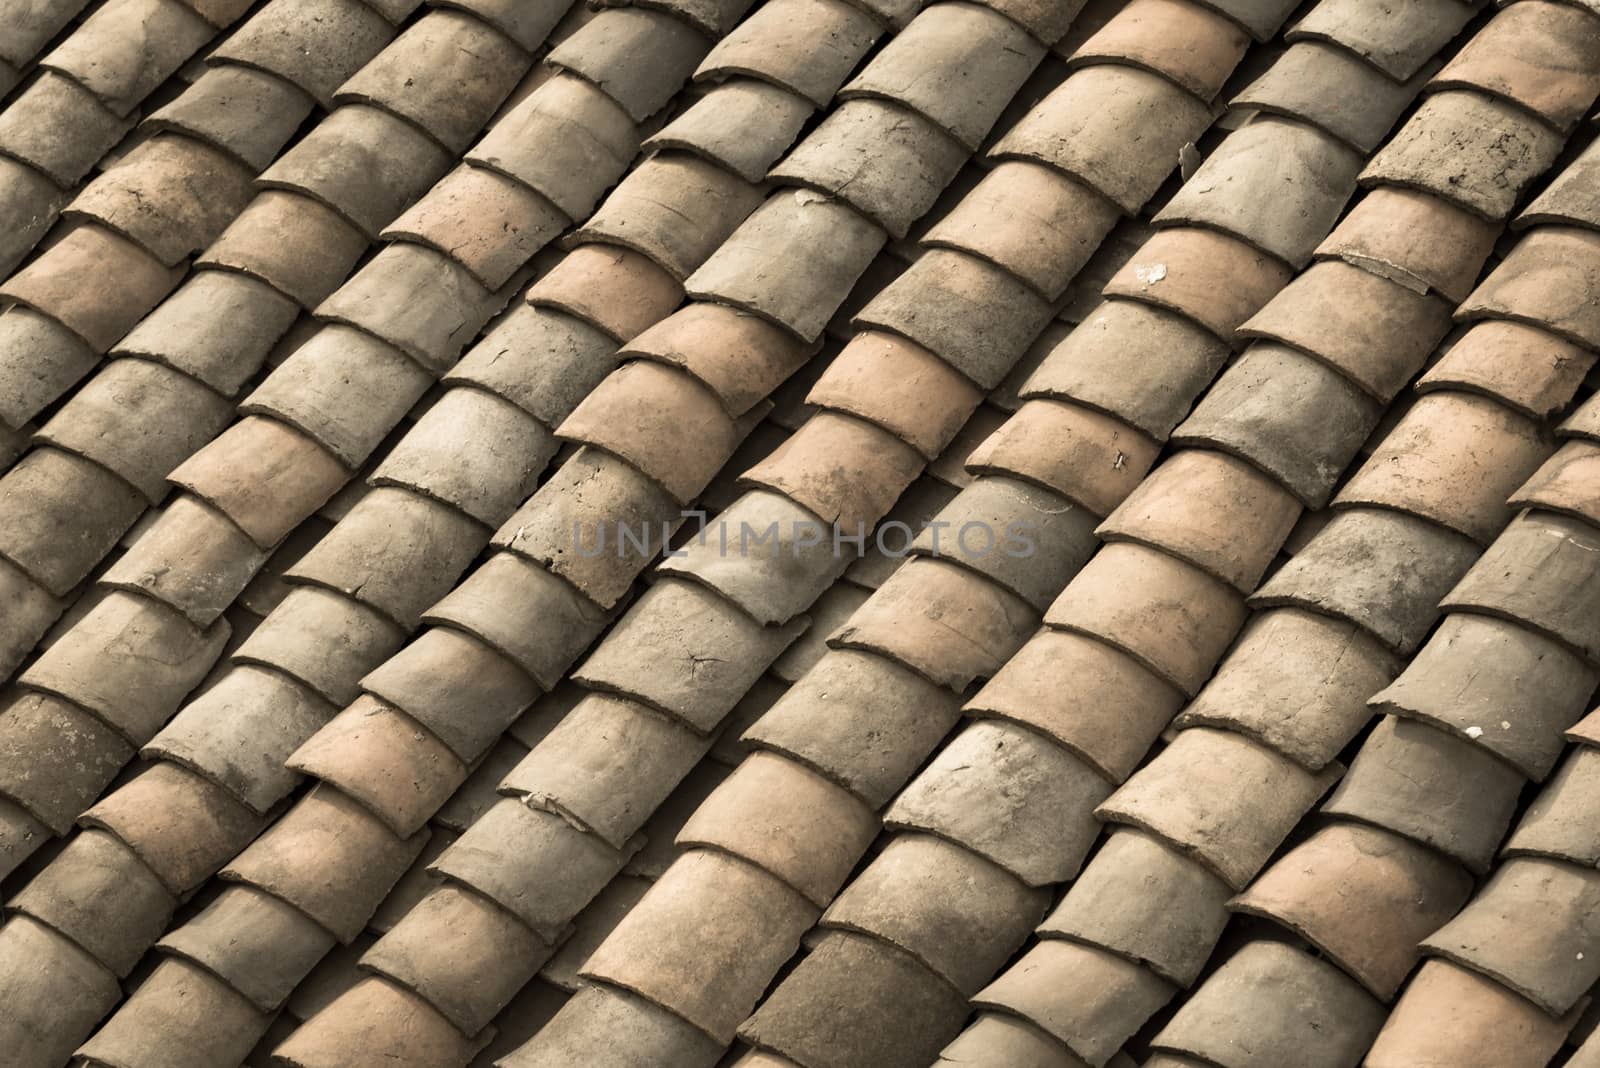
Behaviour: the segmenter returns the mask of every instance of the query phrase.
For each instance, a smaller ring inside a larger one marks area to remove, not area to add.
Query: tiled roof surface
[[[1600,1068],[1600,710],[1600,406],[1591,389],[1600,339],[1599,7],[1555,0],[632,0],[0,0],[0,672],[0,1068],[1136,1068]]]

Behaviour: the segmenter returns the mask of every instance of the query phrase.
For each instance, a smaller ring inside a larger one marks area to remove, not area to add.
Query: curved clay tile
[[[850,790],[876,809],[884,807],[959,718],[957,697],[889,659],[873,654],[844,649],[830,651],[749,728],[744,737],[755,747],[771,749],[820,772]]]
[[[1403,127],[1375,156],[1360,175],[1363,185],[1388,184],[1427,192],[1492,221],[1510,215],[1521,193],[1554,162],[1563,138],[1548,126],[1521,109],[1472,91],[1450,89],[1427,97]],[[1463,8],[1456,0],[1432,0],[1449,8]]]
[[[1000,114],[1044,55],[1043,45],[1012,20],[977,3],[945,2],[928,5],[906,29],[893,37],[856,77],[839,92],[840,101],[871,96],[894,101],[933,121],[971,153],[976,150]]]
[[[977,992],[1010,956],[1010,947],[1023,941],[1044,912],[1048,896],[1044,890],[1032,889],[986,859],[936,837],[912,834],[895,837],[834,901],[819,922],[821,927],[865,933],[898,946],[968,996]]]
[[[845,0],[780,0],[762,4],[716,43],[697,69],[694,79],[722,81],[740,76],[762,79],[807,99],[815,108],[825,108],[881,32],[881,26],[861,7]]]
[[[1056,937],[1097,947],[1142,964],[1171,983],[1188,988],[1197,978],[1228,921],[1226,905],[1231,892],[1227,884],[1193,859],[1138,830],[1120,827],[1114,830],[1089,865],[1038,929],[1042,938]]]
[[[1367,697],[1393,679],[1400,666],[1399,658],[1356,624],[1296,608],[1279,608],[1255,614],[1214,676],[1176,720],[1177,727],[1212,726],[1234,731],[1272,748],[1312,771],[1327,766],[1370,719]]]
[[[1243,344],[1238,335],[1240,326],[1263,308],[1291,280],[1292,272],[1281,262],[1224,231],[1189,227],[1171,227],[1155,231],[1106,283],[1104,294],[1145,303],[1178,313],[1236,347]]]
[[[1577,6],[1540,2],[1517,7],[1512,4],[1501,11],[1458,52],[1430,83],[1430,89],[1475,89],[1517,103],[1558,129],[1568,132],[1584,117],[1600,93],[1600,30],[1589,11]]]
[[[1083,760],[1109,781],[1121,782],[1133,771],[1183,702],[1179,691],[1130,656],[1092,637],[1047,628],[1035,634],[964,707],[969,715],[1015,721],[1041,733]]]
[[[1099,536],[1108,542],[1129,541],[1161,549],[1229,583],[1242,593],[1250,592],[1272,561],[1301,511],[1298,501],[1255,468],[1222,454],[1197,449],[1179,452],[1154,470],[1098,529]]]
[[[1265,747],[1228,732],[1201,727],[1179,732],[1171,744],[1125,783],[1096,811],[1101,820],[1137,827],[1200,861],[1236,889],[1244,887],[1344,769],[1335,763],[1313,775]],[[1236,788],[1244,780],[1263,784],[1264,789],[1246,794]]]
[[[1250,39],[1239,24],[1182,0],[1132,0],[1118,16],[1079,46],[1069,59],[1073,67],[1096,63],[1113,63],[1144,69],[1167,77],[1203,101],[1215,99],[1245,54]]]
[[[1542,780],[1563,752],[1562,732],[1580,718],[1600,676],[1600,672],[1555,641],[1508,622],[1488,616],[1464,613],[1449,615],[1394,683],[1375,695],[1371,704],[1387,713],[1417,719],[1469,739],[1507,761],[1529,779]],[[1495,664],[1493,673],[1476,670],[1482,664]]]
[[[883,816],[885,826],[899,830],[925,831],[953,841],[1004,867],[1028,886],[1043,886],[1074,877],[1099,832],[1091,810],[1111,792],[1111,785],[1086,765],[1033,732],[1000,720],[980,720],[965,727],[902,792]]]
[[[955,248],[1007,268],[1048,298],[1057,297],[1086,264],[1118,217],[1116,206],[1092,189],[1055,170],[1020,158],[1001,162],[920,237],[922,246]]]
[[[1473,743],[1419,722],[1390,717],[1383,718],[1369,735],[1340,784],[1323,808],[1325,813],[1376,825],[1434,848],[1479,873],[1485,871],[1511,819],[1525,780],[1515,770]]]
[[[1558,1050],[1579,1014],[1576,1009],[1565,1018],[1552,1018],[1545,1011],[1491,979],[1444,961],[1426,961],[1398,1002],[1363,1062],[1369,1068],[1415,1068],[1419,1065],[1464,1068],[1528,1068],[1546,1063]]]
[[[1583,1004],[1586,994],[1600,976],[1600,927],[1596,907],[1600,894],[1600,872],[1558,860],[1516,856],[1502,863],[1462,912],[1421,942],[1422,951],[1487,975],[1558,1017]]]
[[[1538,420],[1549,419],[1570,403],[1578,384],[1594,364],[1595,356],[1573,343],[1537,327],[1509,321],[1487,320],[1472,324],[1416,382],[1418,393],[1449,389],[1482,394]]]
[[[1145,968],[1113,954],[1078,943],[1051,939],[1039,942],[972,1000],[978,1009],[994,1009],[1022,1017],[1048,1033],[1090,1064],[1104,1064],[1146,1021],[1172,998],[1177,989]]]
[[[1401,513],[1365,507],[1340,510],[1312,542],[1280,568],[1251,599],[1252,606],[1269,607],[1288,605],[1307,608],[1354,622],[1399,653],[1410,653],[1422,643],[1438,615],[1438,603],[1472,564],[1478,548],[1470,539],[1436,525]]]
[[[1196,568],[1164,553],[1132,543],[1111,543],[1072,579],[1044,616],[1049,626],[1086,633],[1125,651],[1190,696],[1199,690],[1246,617],[1243,598],[1232,588]]]
[[[1365,154],[1376,150],[1421,89],[1423,80],[1430,71],[1431,63],[1409,80],[1397,81],[1340,48],[1310,40],[1294,43],[1260,76],[1229,102],[1237,110],[1251,109],[1291,117],[1316,126]]]
[[[1332,965],[1288,945],[1255,940],[1236,952],[1191,996],[1152,1041],[1153,1048],[1187,1054],[1226,1068],[1258,1068],[1291,1063],[1309,1068],[1335,1068],[1356,1063],[1384,1020],[1383,1006]]]
[[[1586,743],[1574,747],[1523,813],[1516,827],[1506,841],[1503,853],[1508,856],[1548,857],[1590,867],[1600,864],[1600,837],[1595,834],[1595,813],[1600,810],[1600,752]]]
[[[1229,903],[1230,910],[1268,918],[1301,935],[1380,999],[1392,999],[1418,959],[1417,943],[1455,913],[1471,894],[1472,877],[1461,867],[1429,849],[1377,828],[1339,822],[1317,831],[1264,871],[1245,891]]]

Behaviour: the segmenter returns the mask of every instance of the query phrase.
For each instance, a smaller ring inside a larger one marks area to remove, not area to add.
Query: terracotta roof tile
[[[957,698],[887,658],[851,650],[830,651],[752,726],[745,736],[757,747],[771,749],[825,774],[876,807],[882,807],[911,776],[922,754],[957,721]]]
[[[1490,1065],[1533,1065],[1554,1055],[1578,1014],[1576,1010],[1564,1019],[1552,1018],[1541,1009],[1487,977],[1442,961],[1427,961],[1410,984],[1369,1051],[1365,1063],[1372,1068],[1397,1068],[1419,1064],[1452,1064],[1467,1068],[1486,1068]]]
[[[84,826],[106,830],[132,849],[174,895],[186,895],[198,887],[258,834],[264,821],[219,788],[175,764],[156,763],[126,782],[121,788],[87,809],[79,819]]]
[[[1077,329],[1070,331],[1023,384],[1019,392],[1024,401],[1042,397],[1068,401],[1120,418],[1157,441],[1165,439],[1229,356],[1225,345],[1186,318],[1134,300],[1107,300]],[[1159,353],[1162,363],[1150,359]]]
[[[64,238],[0,286],[0,298],[32,308],[64,326],[95,351],[103,354],[147,310],[172,290],[179,276],[130,241],[93,226],[73,228]],[[120,284],[109,292],[87,293],[77,281],[103,261],[111,264]],[[51,354],[41,361],[47,369],[62,358]],[[17,421],[35,413],[30,410]],[[51,348],[63,345],[56,340]]]
[[[1251,109],[1298,118],[1322,129],[1364,153],[1371,153],[1379,146],[1422,87],[1423,81],[1438,65],[1432,61],[1408,80],[1397,81],[1344,50],[1314,40],[1296,43],[1229,103],[1237,110]]]
[[[879,25],[864,7],[840,0],[778,0],[762,4],[716,43],[694,74],[697,80],[729,81],[740,76],[760,79],[804,97],[816,108],[826,107],[882,31]]]
[[[336,939],[299,910],[252,886],[235,884],[222,889],[197,915],[161,938],[157,945],[169,954],[185,959],[222,976],[262,1012],[269,1012],[282,1005],[305,972],[335,945]]]
[[[1491,317],[1531,322],[1592,350],[1600,345],[1600,320],[1581,296],[1594,285],[1595,251],[1600,248],[1600,235],[1588,230],[1555,226],[1539,228],[1526,236],[1461,306],[1456,315],[1462,322]]]
[[[1069,62],[1073,67],[1105,62],[1148,70],[1168,78],[1203,101],[1215,98],[1246,51],[1249,38],[1240,24],[1182,0],[1131,0],[1126,9],[1072,52]]]
[[[1432,847],[1479,873],[1485,870],[1511,818],[1524,781],[1519,773],[1478,745],[1417,722],[1386,716],[1373,730],[1323,811],[1379,826]]]
[[[1489,219],[1504,218],[1533,179],[1553,163],[1562,142],[1558,133],[1520,109],[1472,91],[1443,91],[1428,97],[1394,138],[1373,158],[1361,175],[1363,185],[1388,184],[1425,191]],[[1453,7],[1457,0],[1439,0]]]
[[[1599,888],[1594,872],[1560,861],[1518,856],[1501,864],[1463,912],[1421,942],[1422,951],[1484,973],[1559,1018],[1581,1002],[1595,981],[1600,953],[1596,953],[1592,902]]]
[[[1108,837],[1088,867],[1038,929],[1042,939],[1058,938],[1106,949],[1147,967],[1167,981],[1187,988],[1195,981],[1229,918],[1225,906],[1231,892],[1227,884],[1191,858],[1139,830],[1118,828]]]
[[[106,109],[90,91],[73,79],[46,70],[0,113],[0,150],[46,175],[55,185],[67,190],[86,176],[94,166],[131,128],[131,122]]]
[[[193,8],[176,0],[122,0],[99,7],[79,28],[39,61],[41,66],[69,76],[92,91],[112,112],[125,116],[213,36],[216,28],[195,13]]]
[[[816,342],[833,311],[887,239],[879,227],[853,209],[809,190],[794,190],[773,195],[745,221],[721,247],[685,281],[684,288],[691,297],[723,303],[757,314],[791,330],[803,341]],[[817,250],[815,234],[829,234],[828,247]]]
[[[619,623],[617,633],[626,639],[603,644],[571,676],[586,687],[624,694],[676,716],[695,729],[709,733],[760,673],[760,666],[774,658],[805,626],[804,616],[779,627],[762,627],[738,611],[733,605],[696,583],[664,581],[657,583]]]
[[[1035,1027],[1019,1019],[996,1013],[981,1013],[973,1023],[946,1047],[935,1068],[957,1065],[999,1066],[1008,1064],[1014,1068],[1083,1068],[1085,1063]],[[1117,1058],[1109,1062],[1114,1068],[1126,1068]]]
[[[977,1007],[1016,1013],[1034,1022],[1088,1064],[1108,1062],[1117,1048],[1137,1031],[1144,1020],[1162,1008],[1175,993],[1175,987],[1134,962],[1092,946],[1052,939],[1038,942],[1009,969],[974,998]],[[1064,999],[1051,996],[1067,989],[1075,995]]]
[[[711,1064],[720,1055],[721,1046],[696,1028],[639,996],[611,986],[587,986],[580,990],[529,1043],[502,1058],[507,1068],[553,1068],[576,1063],[586,1063],[633,1048],[644,1048],[672,1063]]]
[[[1532,512],[1516,519],[1442,603],[1446,609],[1469,608],[1524,624],[1569,644],[1592,662],[1600,658],[1600,648],[1586,612],[1578,607],[1586,598],[1594,566],[1584,558],[1596,535],[1591,526],[1557,514]]]
[[[956,992],[909,956],[883,942],[842,932],[829,932],[806,960],[806,966],[780,987],[740,1029],[740,1036],[752,1044],[785,1053],[800,1063],[825,1068],[846,1068],[858,1064],[881,1064],[886,1068],[929,1063],[954,1032],[950,1022],[964,1014],[965,1004]],[[880,1019],[875,1010],[891,997],[898,1008],[892,1019]]]
[[[572,218],[584,218],[591,212],[606,187],[620,177],[638,150],[640,135],[631,118],[602,90],[576,77],[558,76],[544,83],[500,121],[465,155],[466,160],[501,172],[541,194]],[[584,139],[563,136],[574,126],[586,130]]]
[[[1043,56],[1044,47],[1017,23],[979,4],[941,3],[929,5],[902,33],[897,34],[839,94],[841,101],[869,95],[898,102],[927,117],[971,152],[976,150],[1006,104]]]
[[[1459,0],[1425,0],[1421,3],[1397,7],[1370,0],[1336,0],[1318,5],[1284,33],[1289,42],[1301,39],[1324,40],[1353,52],[1397,81],[1406,81],[1419,71],[1473,17],[1474,7]]]
[[[363,957],[360,966],[416,993],[423,1002],[440,1012],[464,1036],[476,1036],[488,1026],[493,1017],[552,953],[552,947],[541,942],[508,912],[470,891],[446,884],[427,897]],[[322,1026],[342,1020],[362,1020],[347,1001],[327,1013]],[[442,949],[459,971],[442,973],[432,962]],[[504,963],[508,966],[485,968],[484,962]]]
[[[1600,850],[1588,817],[1594,806],[1596,751],[1588,742],[1587,733],[1581,721],[1567,736],[1580,744],[1572,748],[1552,777],[1524,811],[1520,820],[1503,847],[1503,856],[1547,857],[1586,865]]]
[[[1105,296],[1135,300],[1178,313],[1227,342],[1238,345],[1238,331],[1243,323],[1258,313],[1293,277],[1284,264],[1226,233],[1184,226],[1155,231],[1105,284]],[[1229,280],[1226,286],[1217,285],[1220,278]]]
[[[630,340],[619,353],[622,358],[647,358],[684,370],[714,391],[729,414],[737,418],[753,410],[780,384],[805,365],[811,351],[783,331],[760,318],[714,303],[690,303]]]
[[[188,705],[152,739],[143,750],[147,755],[175,762],[203,775],[215,776],[221,786],[258,813],[265,813],[294,787],[298,777],[282,765],[304,737],[333,717],[335,708],[304,684],[279,672],[255,666],[242,666],[229,672]]]
[[[884,813],[885,826],[900,831],[922,831],[949,839],[1003,867],[1027,885],[1038,887],[1073,877],[1098,833],[1090,811],[1110,793],[1110,785],[1089,767],[1031,731],[1000,720],[982,720],[969,725],[946,746]]]
[[[1132,543],[1116,543],[1106,546],[1074,578],[1045,614],[1046,624],[1091,635],[1124,651],[1191,696],[1200,686],[1244,619],[1244,602],[1238,593],[1213,577],[1166,554]]]
[[[1473,740],[1537,781],[1547,775],[1561,754],[1560,734],[1572,721],[1574,709],[1582,707],[1600,673],[1559,644],[1510,623],[1471,614],[1448,615],[1440,630],[1395,683],[1375,696],[1372,702],[1387,712],[1415,718]],[[1498,669],[1491,675],[1471,675],[1470,664],[1493,662]],[[1514,679],[1538,666],[1520,685]]]
[[[212,53],[211,59],[263,70],[302,90],[331,111],[335,89],[392,41],[396,32],[374,5],[355,0],[279,0],[266,6]],[[328,50],[303,48],[303,43],[316,35],[336,46]]]
[[[705,56],[710,43],[699,29],[666,14],[639,6],[609,10],[610,18],[593,20],[561,43],[549,54],[548,61],[556,69],[570,72],[588,80],[624,110],[634,123],[642,122],[666,104]]]
[[[1181,147],[1197,138],[1210,119],[1206,104],[1164,78],[1138,69],[1109,65],[1094,65],[1075,72],[1060,89],[1043,100],[993,147],[992,154],[997,159],[1018,158],[1049,165],[1095,189],[1130,214],[1136,213],[1174,167]],[[1135,126],[1148,132],[1133,151],[1122,135],[1123,131]]]
[[[671,1009],[673,1013],[725,1044],[754,1005],[755,996],[743,994],[752,976],[769,975],[794,951],[802,932],[817,918],[818,910],[795,891],[748,863],[716,851],[694,850],[670,868],[583,967],[583,975],[625,988]],[[685,938],[692,940],[697,952],[683,953]]]
[[[1243,594],[1254,589],[1301,511],[1298,502],[1285,490],[1252,467],[1221,454],[1187,451],[1178,453],[1148,476],[1103,523],[1097,532],[1105,542],[1129,541],[1162,549],[1233,585]]]
[[[1293,1062],[1311,1068],[1326,1068],[1355,1063],[1383,1022],[1383,1007],[1330,964],[1282,943],[1259,941],[1250,943],[1229,958],[1197,994],[1185,1002],[1151,1042],[1156,1049],[1196,1055],[1204,1061],[1241,1068]]]
[[[1542,2],[1504,8],[1462,48],[1429,85],[1433,88],[1472,88],[1515,102],[1561,130],[1569,130],[1581,120],[1600,92],[1600,78],[1593,73],[1600,60],[1600,27],[1596,27],[1590,14],[1579,7]]]
[[[720,165],[747,182],[759,182],[794,142],[812,113],[814,105],[802,96],[752,78],[737,78],[716,86],[646,141],[644,147],[653,150],[671,149],[697,155]],[[760,10],[772,7],[770,2]]]
[[[502,791],[521,796],[528,805],[557,813],[621,849],[671,792],[685,773],[710,748],[710,742],[678,720],[631,700],[602,693],[589,693],[501,780]],[[629,782],[623,790],[605,786],[604,770],[615,763],[629,767]],[[608,740],[604,747],[595,743],[598,737]]]
[[[1424,293],[1433,289],[1452,301],[1463,301],[1470,291],[1489,253],[1496,231],[1495,226],[1447,202],[1413,190],[1382,186],[1370,190],[1317,249],[1318,259],[1336,257],[1373,274]]]
[[[313,1018],[313,1022],[294,1032],[274,1053],[274,1059],[299,1068],[373,1068],[401,1056],[427,1056],[443,1063],[465,1063],[486,1038],[464,1037],[434,1008],[380,977],[361,978],[334,1007]]]
[[[67,700],[45,693],[21,691],[10,698],[0,716],[0,750],[8,757],[0,774],[0,790],[52,833],[61,836],[69,832],[77,815],[89,805],[136,752],[126,739],[100,720]]]
[[[497,554],[425,614],[423,622],[460,628],[500,652],[547,689],[553,688],[572,659],[609,622],[605,612],[591,600],[546,571],[509,554]],[[506,591],[515,591],[514,603],[506,603]]]
[[[1197,859],[1236,889],[1242,888],[1261,868],[1297,822],[1337,778],[1342,769],[1334,763],[1313,774],[1265,748],[1232,733],[1204,728],[1181,731],[1161,754],[1132,777],[1097,810],[1102,819],[1141,828]],[[1272,785],[1268,789],[1242,797],[1233,786],[1249,777]]]
[[[1270,40],[1297,5],[1290,0],[1205,0],[1204,6],[1220,12],[1243,26],[1259,41]]]
[[[1470,875],[1447,859],[1408,840],[1378,828],[1342,823],[1323,828],[1285,854],[1229,905],[1232,910],[1267,917],[1300,934],[1382,1000],[1391,999],[1418,960],[1417,943],[1464,903],[1471,889]]]
[[[1362,160],[1358,152],[1312,127],[1273,115],[1263,115],[1231,134],[1154,217],[1157,225],[1191,224],[1223,230],[1294,266],[1303,267],[1352,195]]]

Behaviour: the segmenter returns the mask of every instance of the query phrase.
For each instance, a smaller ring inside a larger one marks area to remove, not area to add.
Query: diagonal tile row
[[[232,672],[158,740],[152,750],[181,762],[161,765],[95,810],[100,824],[120,797],[137,811],[141,788],[187,795],[163,807],[170,813],[186,799],[215,817],[226,801],[246,816],[249,810],[191,773],[163,783],[157,772],[187,766],[207,773],[264,808],[285,793],[282,760],[318,723],[306,718],[330,697],[347,701],[361,675],[403,640],[395,616],[412,626],[430,598],[399,588],[423,574],[447,587],[489,536],[485,512],[505,518],[543,462],[522,455],[554,452],[545,425],[521,416],[538,434],[519,429],[495,408],[511,409],[507,399],[539,409],[552,426],[589,381],[612,366],[616,346],[671,310],[683,293],[678,282],[713,243],[756,204],[752,189],[735,175],[675,151],[643,165],[579,234],[580,241],[619,242],[621,246],[583,243],[532,291],[529,308],[512,313],[457,369],[448,391],[378,471],[387,488],[366,498],[329,540],[343,544],[306,558],[300,579],[326,585],[297,588],[251,640],[279,625],[272,641],[241,647],[240,660],[277,669]],[[819,57],[792,56],[796,11],[819,31],[818,13],[833,19],[834,31],[819,33],[815,45],[843,78],[879,32],[862,14],[842,4],[783,4],[729,59],[756,71],[769,59],[775,85],[797,59],[814,87]],[[753,343],[772,354],[771,375],[804,358],[808,346],[761,322],[706,304],[673,328],[678,335],[719,329],[728,352],[715,355],[727,365],[696,367],[699,374],[730,381],[726,403],[742,414],[761,394],[740,401],[735,358]],[[675,365],[670,331],[660,355],[640,352],[651,370],[612,394],[642,409],[641,384],[653,403],[663,382],[678,394],[684,426],[704,426],[706,389]],[[157,870],[185,880],[191,875],[144,838],[195,831],[181,826],[150,827],[149,812],[136,812],[146,826],[119,830]],[[363,537],[394,547],[383,523],[397,518],[421,527],[412,553],[383,565],[382,546],[360,544]],[[576,458],[564,493],[583,501],[584,467],[627,471],[605,453],[589,450]],[[350,640],[350,629],[387,611],[394,642]],[[773,157],[788,145],[810,104],[770,135]],[[701,114],[695,121],[712,132],[744,118]],[[201,880],[249,839],[247,831],[198,875]],[[369,502],[379,517],[365,526],[353,520]],[[709,96],[731,98],[742,83],[731,80]],[[168,992],[157,987],[147,1000],[158,1012]],[[738,434],[732,415],[712,416],[730,428],[718,437]],[[227,698],[206,702],[231,682],[238,683]],[[626,250],[627,245],[650,249],[658,261]],[[296,597],[310,608],[297,614],[287,609]],[[486,472],[509,485],[494,493]],[[483,533],[460,533],[477,518]],[[681,143],[696,144],[692,130],[680,134]],[[323,649],[324,636],[343,649]],[[241,749],[251,764],[238,767]]]
[[[1536,512],[1514,522],[1504,499],[1552,452],[1542,420],[1567,405],[1593,361],[1594,334],[1572,320],[1595,271],[1592,235],[1571,228],[1588,210],[1572,193],[1590,169],[1576,162],[1523,218],[1542,223],[1468,296],[1502,219],[1530,179],[1549,164],[1599,89],[1594,16],[1561,5],[1527,2],[1501,12],[1431,83],[1427,101],[1365,173],[1372,189],[1323,250],[1406,284],[1411,301],[1466,298],[1455,318],[1470,325],[1422,380],[1423,391],[1250,605],[1259,609],[1213,678],[1185,708],[1166,747],[1095,810],[1115,830],[1040,929],[1042,940],[975,1000],[985,1014],[951,1051],[1036,1047],[1045,1058],[1044,1034],[1095,1064],[1201,975],[1232,911],[1271,918],[1315,945],[1321,959],[1271,937],[1245,943],[1190,995],[1152,1039],[1155,1066],[1543,1065],[1556,1047],[1494,995],[1468,996],[1469,983],[1431,980],[1409,1020],[1403,1005],[1369,1054],[1390,998],[1416,960],[1415,942],[1460,905],[1503,831],[1523,782],[1549,771],[1560,727],[1577,717],[1597,678],[1529,605],[1561,602],[1552,588],[1514,608],[1505,603],[1506,578],[1536,553],[1541,574],[1563,586],[1583,579],[1545,569],[1555,539]],[[1445,330],[1441,319],[1415,349],[1420,324],[1349,290],[1332,303],[1325,292],[1271,332],[1328,363],[1357,369],[1337,346],[1362,336],[1363,351],[1409,362],[1402,384]],[[1506,679],[1479,682],[1482,665],[1537,663],[1555,686],[1575,689],[1565,720],[1552,729]],[[1394,715],[1370,735],[1324,812],[1354,822],[1310,825],[1303,841],[1251,882],[1341,772],[1336,756],[1367,725],[1369,695]],[[1429,145],[1463,142],[1493,100],[1499,109],[1478,140],[1486,158],[1453,154],[1452,171],[1423,167]],[[1429,635],[1439,599],[1457,583],[1453,614],[1395,684],[1400,663]],[[1468,93],[1479,119],[1447,126],[1440,101]],[[1502,188],[1509,133],[1517,133],[1527,165]],[[1274,469],[1232,440],[1220,446],[1271,473]],[[1546,755],[1531,763],[1526,745],[1544,726]],[[1260,519],[1237,517],[1225,534],[1237,541]],[[1310,294],[1319,264],[1283,292]],[[1455,738],[1423,723],[1434,716],[1454,723]],[[1549,508],[1520,491],[1513,504]]]
[[[134,126],[141,103],[250,9],[252,0],[106,0],[38,61],[31,83],[0,110],[0,275],[9,274],[54,224],[79,182]],[[0,99],[22,79],[38,53],[86,7],[84,0],[11,1],[0,7],[0,25],[6,28],[0,47]],[[119,257],[130,271],[127,283],[160,288],[171,271],[106,236],[102,251]],[[0,432],[19,425],[0,411]],[[81,299],[72,310],[92,315]],[[390,13],[396,23],[405,12]],[[394,7],[377,1],[372,8]],[[113,295],[99,290],[99,299]]]
[[[13,669],[141,513],[167,496],[167,476],[230,423],[236,402],[300,312],[323,304],[391,223],[430,256],[452,205],[494,201],[524,241],[505,264],[466,263],[459,300],[470,300],[473,284],[498,289],[521,260],[569,224],[565,210],[586,213],[593,203],[562,209],[534,188],[465,164],[441,183],[454,160],[512,90],[569,4],[559,0],[523,6],[511,20],[493,3],[483,16],[456,9],[431,11],[401,34],[360,0],[273,0],[213,55],[214,65],[186,93],[150,119],[153,135],[77,197],[70,212],[84,222],[0,289],[26,304],[0,316],[0,354],[9,405],[0,420],[18,426],[71,389],[110,347],[114,357],[51,417],[33,439],[38,446],[0,479],[0,554],[5,590],[19,605],[0,639],[0,668]],[[316,100],[334,110],[273,164]],[[195,272],[168,298],[183,259],[203,248]],[[111,249],[143,257],[164,281],[146,287],[137,263]],[[417,202],[437,182],[432,200]]]

